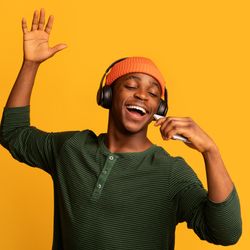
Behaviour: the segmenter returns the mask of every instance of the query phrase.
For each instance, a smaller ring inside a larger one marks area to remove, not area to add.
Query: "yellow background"
[[[158,66],[165,76],[169,93],[169,116],[190,116],[214,139],[219,147],[225,163],[237,187],[241,202],[243,222],[243,235],[237,244],[226,249],[246,250],[250,245],[249,166],[249,110],[249,45],[249,14],[250,8],[249,1],[220,1],[216,0],[206,1],[127,0],[123,1],[112,0],[102,1],[23,0],[21,1],[1,1],[0,8],[1,37],[0,56],[0,106],[4,107],[7,98],[22,63],[22,42],[21,19],[25,15],[30,26],[34,8],[45,7],[46,15],[53,14],[55,19],[50,41],[51,46],[61,42],[67,43],[69,47],[41,65],[37,77],[32,97],[31,108],[32,125],[46,131],[80,130],[87,128],[94,130],[98,134],[106,131],[108,111],[97,106],[95,101],[97,89],[102,75],[109,64],[121,57],[136,55],[150,57]],[[31,168],[14,160],[4,148],[0,146],[0,195],[1,199],[0,212],[0,249],[9,250],[45,250],[51,248],[53,227],[53,185],[49,175],[36,168]],[[156,144],[161,145],[173,155],[182,155],[195,170],[205,185],[206,181],[203,160],[199,153],[176,141],[162,142],[158,129],[150,125],[149,136]],[[191,249],[215,250],[224,248],[202,241],[183,223],[176,228],[176,250]]]

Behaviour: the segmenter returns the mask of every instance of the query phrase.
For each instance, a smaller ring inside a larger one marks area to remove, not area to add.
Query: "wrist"
[[[216,144],[211,144],[207,149],[202,152],[203,157],[206,158],[211,155],[214,155],[219,153],[219,150]]]
[[[38,62],[32,61],[25,59],[23,59],[23,66],[31,68],[36,69],[39,67],[40,63]]]

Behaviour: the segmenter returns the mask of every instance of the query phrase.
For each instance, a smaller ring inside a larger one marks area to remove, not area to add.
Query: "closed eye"
[[[157,97],[158,95],[152,92],[149,92],[149,94],[153,97]]]
[[[124,86],[128,89],[136,89],[136,87],[134,86],[126,85]]]

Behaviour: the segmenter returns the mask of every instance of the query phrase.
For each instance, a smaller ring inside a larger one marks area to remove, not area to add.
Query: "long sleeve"
[[[48,133],[38,129],[36,127],[30,126],[30,106],[25,106],[23,107],[5,108],[3,114],[0,129],[0,142],[11,154],[17,161],[23,162],[31,166],[38,167],[42,169],[51,174],[55,165],[55,161],[58,154],[63,143],[75,133],[74,131],[53,133],[53,132]]]
[[[218,203],[214,203],[208,199],[207,192],[203,187],[196,175],[188,164],[181,157],[177,157],[175,162],[176,168],[174,168],[172,176],[173,198],[178,205],[177,221],[180,222],[186,221],[188,228],[193,229],[200,239],[216,244],[223,245],[231,245],[236,243],[240,238],[242,231],[242,226],[240,204],[236,189],[235,187],[225,201]]]

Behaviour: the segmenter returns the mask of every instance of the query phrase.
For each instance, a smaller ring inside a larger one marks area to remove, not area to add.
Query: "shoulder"
[[[63,135],[62,133],[60,137],[59,133],[54,140],[58,153],[58,155],[60,155],[68,153],[72,154],[72,153],[87,152],[95,150],[98,146],[98,136],[92,131],[87,129],[85,130],[77,131],[73,131],[63,132]],[[62,136],[64,138],[59,138]]]
[[[154,154],[154,160],[157,165],[162,167],[167,171],[170,176],[171,179],[174,180],[186,179],[191,180],[197,180],[197,176],[193,169],[192,168],[182,156],[174,156],[169,153],[164,149],[161,147],[157,146],[157,149]]]
[[[164,169],[163,174],[164,172],[166,177],[167,176],[168,185],[170,196],[171,197],[175,197],[176,194],[185,189],[188,188],[194,187],[198,189],[204,189],[203,185],[199,178],[193,169],[188,163],[182,156],[173,156],[171,155],[162,148],[163,149],[158,149],[158,152],[156,153],[158,160],[159,164],[163,167],[160,169]]]
[[[184,166],[184,167],[188,166],[188,165],[184,158],[180,156],[174,156],[172,155],[163,148],[159,146],[156,146],[156,151],[155,149],[154,155],[155,161],[159,162],[158,163],[174,167],[179,166]]]
[[[92,130],[86,129],[85,130],[77,131],[71,133],[69,132],[67,143],[74,144],[78,144],[79,142],[84,143],[94,141],[96,142],[98,139],[98,137]]]

